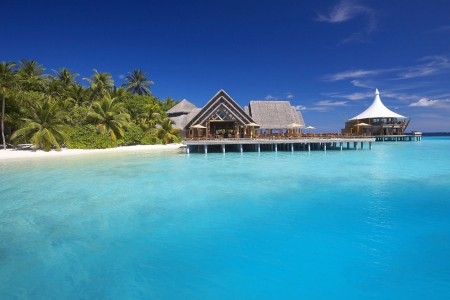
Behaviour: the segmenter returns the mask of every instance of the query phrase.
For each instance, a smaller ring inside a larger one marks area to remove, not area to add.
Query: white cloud
[[[377,25],[376,23],[375,14],[374,10],[369,7],[359,4],[357,0],[342,0],[330,10],[329,13],[325,14],[318,13],[317,16],[316,21],[322,22],[335,23],[339,23],[343,22],[348,21],[355,18],[360,15],[366,16],[366,20],[367,24],[363,29],[353,34],[349,37],[342,40],[339,44],[346,44],[352,42],[364,42],[367,40],[367,36],[376,29]]]
[[[296,105],[298,106],[295,106],[296,111],[300,111],[308,109],[306,107],[301,105]]]
[[[341,72],[334,74],[327,75],[323,78],[327,81],[338,81],[351,78],[359,78],[364,77],[370,75],[376,75],[383,71],[380,70],[351,70],[347,71]]]
[[[368,92],[364,93],[356,92],[356,93],[345,95],[340,94],[336,93],[324,93],[323,95],[330,97],[337,98],[342,98],[350,100],[359,100],[368,98],[372,98],[374,97],[374,93],[372,92]]]
[[[288,92],[286,93],[285,94],[287,99],[291,99],[295,97],[294,96],[292,93]]]
[[[357,1],[346,0],[342,0],[342,1],[333,7],[328,14],[324,15],[319,13],[316,20],[323,22],[336,23],[343,22],[349,20],[353,18],[359,14],[365,12],[372,11],[371,9],[358,4]]]
[[[354,86],[358,87],[369,88],[373,89],[374,88],[372,84],[370,84],[367,82],[363,82],[359,80],[355,80],[357,79],[351,81],[351,82]]]
[[[412,103],[408,106],[428,107],[432,106],[439,107],[448,107],[447,103],[449,103],[450,101],[450,100],[432,100],[425,98],[423,98],[418,101],[414,103]]]
[[[406,79],[418,77],[422,77],[436,74],[444,72],[450,70],[450,62],[448,58],[444,56],[436,56],[428,56],[420,59],[419,61],[424,61],[428,63],[426,63],[406,68],[406,71],[399,74],[400,77],[396,79]]]
[[[125,75],[121,74],[118,76],[120,79],[124,79],[125,77]]]
[[[265,97],[265,100],[277,100],[277,98],[269,94]]]
[[[426,32],[437,32],[450,31],[450,25],[443,25],[445,26],[441,26],[432,30]]]
[[[325,101],[320,101],[316,104],[322,106],[345,106],[347,102],[348,101],[336,101],[334,102],[330,100],[323,100]]]

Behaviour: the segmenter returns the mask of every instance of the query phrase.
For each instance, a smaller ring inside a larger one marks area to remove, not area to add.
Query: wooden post
[[[224,155],[225,153],[225,144],[222,144],[222,151]]]
[[[343,142],[340,142],[340,151],[344,150],[343,149]]]
[[[308,143],[308,152],[312,151],[311,150],[310,143]]]
[[[240,149],[240,152],[243,153],[243,144],[241,144],[239,145]]]
[[[204,151],[206,155],[208,151],[208,145],[205,144],[204,147]]]

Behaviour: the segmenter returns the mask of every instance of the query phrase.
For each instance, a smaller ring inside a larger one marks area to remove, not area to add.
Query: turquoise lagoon
[[[375,143],[373,149],[335,151],[290,152],[184,154],[176,153],[106,153],[81,156],[0,162],[0,299],[359,299],[448,299],[450,295],[450,138],[425,138],[420,142],[403,142]]]

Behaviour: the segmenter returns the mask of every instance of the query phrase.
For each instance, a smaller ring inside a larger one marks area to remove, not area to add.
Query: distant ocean
[[[195,154],[138,152],[134,153],[106,153],[84,156],[0,161],[0,299],[448,299],[450,294],[450,137],[425,137],[419,142],[376,142],[372,149],[292,152],[262,152]]]

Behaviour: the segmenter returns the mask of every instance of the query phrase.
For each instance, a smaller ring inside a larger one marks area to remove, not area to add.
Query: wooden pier
[[[186,147],[186,153],[198,153],[219,152],[225,153],[230,151],[235,152],[242,152],[281,151],[308,151],[319,150],[323,151],[332,150],[351,150],[364,149],[364,144],[368,144],[368,149],[372,150],[372,142],[375,142],[375,137],[344,137],[340,138],[314,138],[270,139],[245,139],[241,138],[235,139],[231,138],[217,139],[196,139],[198,140],[189,139],[182,142]]]
[[[389,141],[421,141],[422,135],[420,134],[411,134],[409,135],[384,135],[376,136],[375,138],[377,142],[382,141],[380,142]]]

